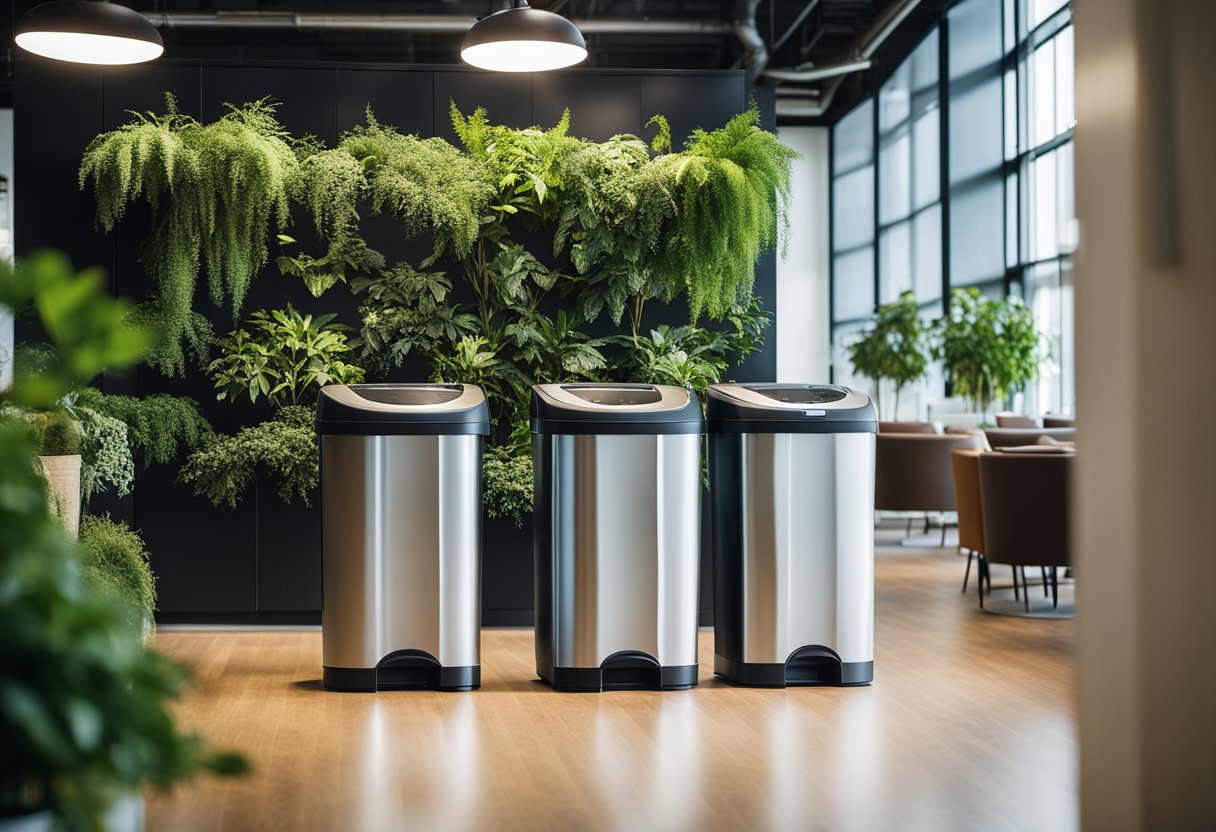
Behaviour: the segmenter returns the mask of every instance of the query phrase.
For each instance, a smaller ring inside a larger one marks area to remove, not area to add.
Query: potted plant
[[[0,597],[0,779],[0,828],[30,830],[139,828],[138,792],[145,784],[164,789],[201,771],[235,775],[247,767],[240,756],[212,751],[197,735],[180,733],[168,709],[189,676],[186,670],[144,646],[124,605],[91,587],[83,578],[79,550],[52,515],[44,481],[34,461],[38,451],[27,423],[10,415],[0,419]],[[148,331],[124,325],[130,306],[105,296],[103,275],[94,270],[77,275],[64,257],[46,253],[11,269],[0,267],[0,305],[16,312],[32,300],[56,349],[57,362],[35,378],[18,376],[9,390],[0,392],[0,411],[44,410],[107,367],[123,368],[139,357],[152,341]]]
[[[956,395],[964,396],[976,412],[985,415],[994,402],[1003,401],[1014,391],[1022,388],[1037,377],[1040,366],[1047,358],[1046,340],[1035,325],[1032,311],[1016,298],[1001,300],[982,297],[976,288],[952,290],[948,312],[935,324],[933,354],[942,361]]]
[[[77,537],[80,523],[82,457],[81,452],[82,437],[77,425],[68,413],[62,409],[31,412],[27,416],[37,447],[40,465],[48,483],[52,507],[71,537]]]
[[[848,346],[849,356],[855,371],[875,382],[875,399],[879,412],[882,412],[881,400],[882,382],[886,380],[894,384],[894,406],[888,417],[895,419],[899,417],[899,396],[904,387],[923,379],[926,375],[929,358],[926,327],[922,321],[913,293],[905,290],[896,302],[880,307],[873,322],[858,339]]]
[[[124,523],[115,521],[108,516],[84,516],[81,521],[79,543],[83,576],[87,584],[102,594],[119,601],[128,612],[128,619],[133,629],[145,642],[153,633],[156,594],[155,579],[150,566],[149,555],[139,534]]]

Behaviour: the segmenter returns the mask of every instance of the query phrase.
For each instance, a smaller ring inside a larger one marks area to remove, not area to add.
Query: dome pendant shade
[[[505,72],[540,72],[568,67],[583,61],[587,55],[585,40],[577,27],[565,18],[553,13],[530,8],[525,2],[515,7],[497,12],[477,22],[467,33],[461,48],[461,56],[465,62],[482,69]]]
[[[125,6],[91,0],[57,0],[36,6],[24,15],[17,24],[14,40],[18,46],[32,53],[53,59],[78,63],[114,65],[145,62],[159,57],[164,52],[163,41],[155,26],[140,14]]]

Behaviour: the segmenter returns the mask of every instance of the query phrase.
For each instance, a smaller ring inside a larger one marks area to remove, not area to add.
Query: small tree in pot
[[[881,414],[881,387],[883,379],[891,381],[895,388],[895,399],[891,417],[898,419],[899,395],[904,387],[923,379],[926,375],[929,358],[926,327],[922,321],[913,293],[905,290],[896,302],[880,307],[874,322],[862,335],[847,347],[855,372],[875,381],[875,399]]]
[[[1045,339],[1035,325],[1032,311],[1016,298],[998,300],[982,297],[976,288],[953,290],[948,312],[935,325],[934,357],[941,359],[953,386],[954,394],[966,397],[977,412],[985,415],[993,402],[1005,400],[1011,391],[1020,389],[1036,378],[1041,364],[1049,357]]]

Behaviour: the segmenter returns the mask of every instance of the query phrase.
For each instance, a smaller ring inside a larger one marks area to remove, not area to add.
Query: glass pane
[[[1047,19],[1066,4],[1067,0],[1029,0],[1029,26],[1031,30]]]
[[[1055,102],[1054,98],[1055,86],[1055,50],[1053,41],[1049,41],[1035,50],[1031,57],[1029,68],[1030,76],[1030,121],[1032,146],[1037,146],[1053,138],[1055,134]]]
[[[1016,172],[1009,175],[1006,180],[1005,192],[1006,200],[1005,216],[1006,224],[1006,267],[1011,268],[1017,265],[1019,260],[1018,233],[1019,229],[1018,214],[1018,175]]]
[[[919,303],[940,299],[942,286],[941,227],[941,205],[935,205],[916,215],[913,220],[913,230],[912,239],[914,266],[914,292]]]
[[[907,216],[910,212],[911,164],[911,139],[907,130],[902,130],[899,135],[885,140],[880,151],[879,194],[879,223],[888,223]]]
[[[1016,30],[1015,26],[1016,4],[1021,0],[1004,0],[1003,5],[1004,14],[1003,19],[1003,40],[1004,50],[1006,55],[1014,49],[1016,42]]]
[[[1056,49],[1055,58],[1055,79],[1056,133],[1059,134],[1071,129],[1075,122],[1074,67],[1074,46],[1073,29],[1070,25],[1055,38]]]
[[[1018,153],[1018,117],[1017,79],[1015,71],[1011,69],[1004,73],[1004,135],[1005,159],[1013,159]]]
[[[1034,261],[1056,256],[1059,250],[1058,241],[1056,175],[1056,151],[1033,159],[1032,170],[1031,217],[1032,221],[1031,254]]]
[[[1056,176],[1057,198],[1057,233],[1060,252],[1070,252],[1076,249],[1078,238],[1078,224],[1076,216],[1074,192],[1075,188],[1073,164],[1074,156],[1074,145],[1071,141],[1056,150],[1057,164]]]
[[[874,312],[874,267],[872,247],[868,247],[833,258],[833,320],[844,320],[867,317]]]
[[[865,322],[838,326],[833,329],[832,346],[832,382],[835,384],[869,392],[869,380],[855,375],[851,362],[848,355],[847,347],[859,337],[865,326]]]
[[[936,87],[939,76],[939,43],[938,32],[935,27],[921,42],[912,53],[905,66],[910,64],[911,74],[911,86],[914,91],[925,91]]]
[[[951,249],[950,254],[952,285],[968,285],[1003,277],[1005,236],[1004,217],[1004,178],[998,173],[993,176],[954,194],[950,214]]]
[[[833,128],[833,172],[837,174],[873,161],[873,100],[867,100],[841,119]]]
[[[873,167],[870,166],[836,179],[833,184],[834,192],[833,247],[837,251],[872,242],[874,234],[874,220]]]
[[[900,66],[886,83],[882,85],[879,95],[879,133],[886,133],[909,118],[911,103],[911,83],[910,58]]]
[[[1063,307],[1063,298],[1057,261],[1037,265],[1028,270],[1025,287],[1028,305],[1033,312],[1037,328],[1047,337],[1051,357],[1040,366],[1038,378],[1027,390],[1027,411],[1032,413],[1049,412],[1060,412],[1062,405],[1061,367],[1056,359],[1061,355],[1064,328]]]
[[[949,78],[958,79],[998,62],[1002,52],[1002,17],[1001,0],[965,0],[949,11]]]
[[[895,301],[903,291],[912,289],[911,223],[906,221],[881,231],[879,242],[879,260],[880,304],[886,304]]]
[[[913,153],[914,157],[913,180],[913,210],[918,209],[938,200],[940,196],[940,113],[935,105],[930,111],[916,119],[913,128]]]
[[[950,181],[955,184],[1000,167],[1003,156],[1002,115],[1002,82],[999,74],[961,92],[951,91],[949,129]]]

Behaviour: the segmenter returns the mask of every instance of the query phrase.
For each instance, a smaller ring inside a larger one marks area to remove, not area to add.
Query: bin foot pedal
[[[374,668],[324,668],[324,686],[330,690],[374,692],[378,690],[402,690],[419,689],[449,691],[465,691],[480,688],[480,666],[443,667],[430,653],[419,650],[401,650],[388,655]]]
[[[576,692],[598,692],[610,690],[685,690],[697,685],[697,665],[677,666],[663,666],[651,655],[638,651],[622,651],[610,656],[597,668],[538,666],[538,676],[556,690]]]
[[[715,653],[715,674],[730,683],[747,686],[763,687],[812,686],[849,686],[870,684],[873,680],[873,662],[842,662],[837,654],[829,648],[817,645],[801,647],[792,653],[785,663],[747,663],[733,660]]]

